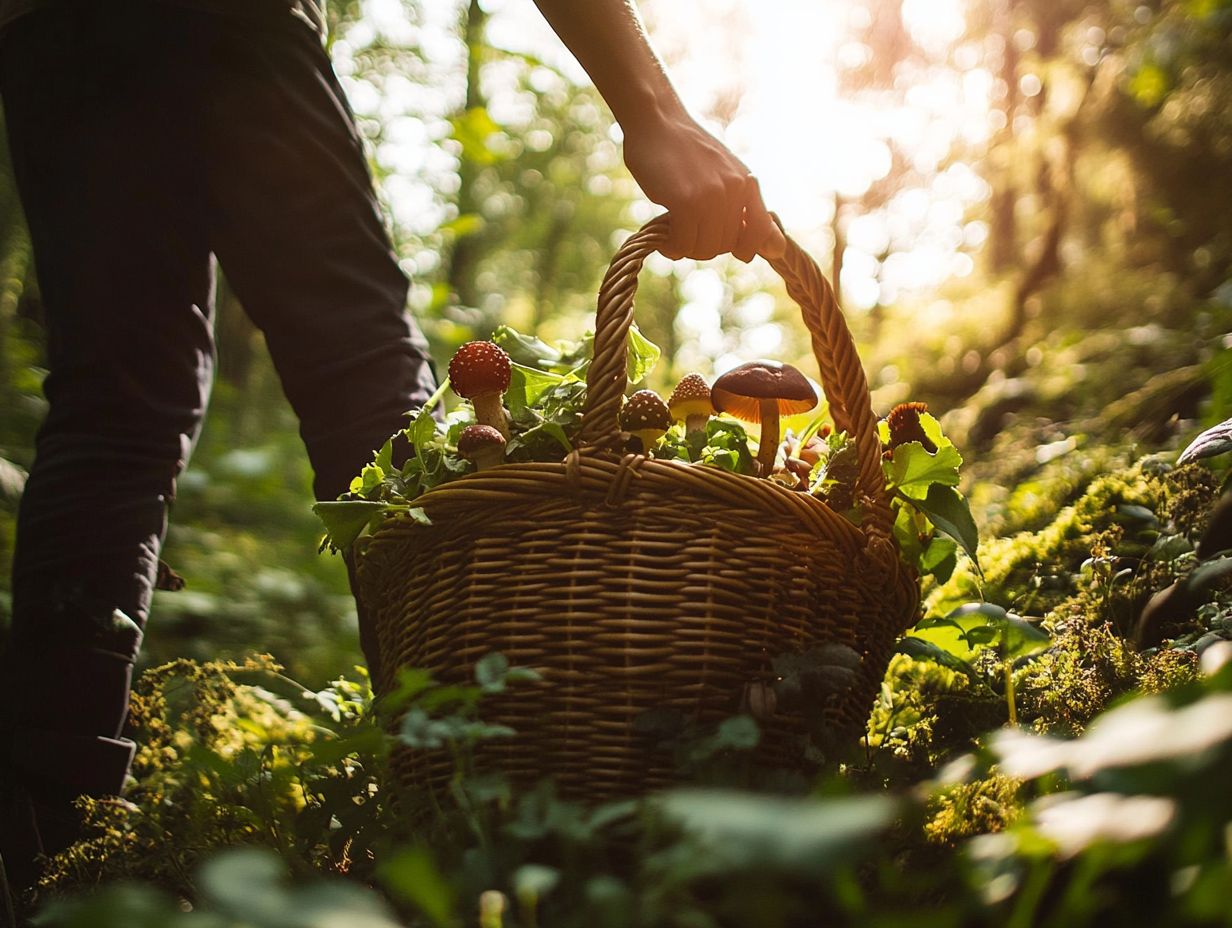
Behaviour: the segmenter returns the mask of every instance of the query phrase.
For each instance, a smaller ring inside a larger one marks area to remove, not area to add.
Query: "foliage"
[[[327,529],[321,548],[341,552],[394,516],[429,524],[431,516],[417,503],[421,494],[475,471],[475,466],[460,454],[456,445],[461,432],[476,419],[465,405],[442,421],[436,408],[448,380],[404,428],[387,441],[339,500],[319,502],[314,508]],[[888,448],[883,471],[895,515],[894,534],[904,561],[922,575],[948,579],[954,570],[959,549],[975,564],[979,534],[967,501],[957,489],[962,458],[935,418],[925,414],[919,418],[928,449],[918,440]],[[593,334],[575,342],[548,343],[503,325],[493,334],[493,342],[506,351],[511,361],[510,383],[502,398],[511,423],[504,462],[558,462],[578,447],[586,404],[586,378],[593,349]],[[862,506],[854,491],[859,468],[854,444],[844,432],[832,433],[825,411],[811,421],[797,441],[801,447],[812,441],[818,455],[806,478],[778,470],[768,478],[790,488],[812,493],[858,525]],[[751,477],[758,473],[745,430],[736,420],[710,417],[704,429],[687,432],[684,423],[675,423],[652,449],[630,446],[657,459],[714,467]],[[633,326],[628,330],[627,379],[634,386],[653,370],[662,352]],[[889,429],[883,420],[879,429],[883,443],[890,443]],[[395,442],[408,448],[395,461]]]
[[[1229,176],[1229,5],[1221,0],[966,4],[966,34],[936,45],[906,26],[899,4],[857,3],[841,81],[867,98],[909,95],[921,73],[941,73],[965,89],[992,82],[988,117],[934,163],[885,129],[891,171],[857,199],[835,199],[835,268],[871,265],[879,289],[872,312],[850,314],[880,410],[914,397],[939,410],[934,452],[903,444],[884,462],[895,491],[896,537],[925,578],[925,619],[900,642],[872,711],[862,751],[770,776],[755,764],[759,725],[746,715],[704,729],[679,716],[641,719],[641,731],[676,758],[689,788],[593,808],[472,774],[467,757],[477,739],[518,737],[483,721],[492,688],[520,685],[495,658],[472,685],[449,687],[409,673],[397,726],[359,678],[335,679],[358,659],[353,609],[340,559],[314,557],[309,468],[261,338],[223,282],[216,310],[219,371],[208,427],[180,484],[164,557],[189,581],[185,592],[157,594],[145,664],[192,657],[142,674],[132,720],[142,747],[126,799],[84,803],[90,837],[54,863],[44,923],[82,926],[501,925],[655,926],[1228,924],[1228,710],[1232,598],[1226,580],[1203,572],[1195,548],[1228,470],[1222,458],[1173,468],[1176,450],[1232,415],[1232,187],[1211,180]],[[598,98],[543,61],[497,47],[484,30],[485,4],[470,3],[443,64],[418,3],[362,24],[359,2],[330,3],[334,48],[391,207],[399,257],[413,278],[411,301],[439,358],[466,340],[493,335],[518,362],[510,398],[522,460],[560,459],[576,437],[594,294],[614,237],[644,216]],[[0,165],[0,619],[5,615],[15,512],[44,410],[42,303],[9,165]],[[785,358],[808,345],[802,328],[748,296],[765,282],[744,269],[648,261],[637,316],[664,354],[652,382],[717,358],[760,354],[752,329],[771,320]],[[383,448],[331,536],[360,531],[395,489],[409,514],[413,495],[465,472],[450,449],[464,411],[410,423],[425,454],[410,470]],[[748,434],[716,418],[702,440],[669,431],[659,456],[752,473]],[[403,794],[388,771],[388,751],[408,743],[448,753],[456,776],[440,800]],[[777,698],[813,706],[849,671],[840,653],[778,662]],[[895,292],[893,271],[934,247],[954,239],[971,268],[929,293]],[[807,487],[847,512],[851,443],[834,434]],[[1149,601],[1177,583],[1193,594],[1144,651],[1130,641]],[[427,135],[426,166],[397,163],[398,140]],[[941,194],[926,228],[908,218],[928,190]],[[942,191],[969,176],[983,193],[960,202]],[[700,298],[687,270],[716,292]],[[940,232],[930,220],[958,203]],[[404,205],[407,185],[431,192]]]
[[[976,571],[980,570],[977,558],[978,531],[967,501],[957,489],[963,460],[953,443],[942,432],[940,423],[925,412],[919,418],[922,431],[934,450],[928,450],[921,441],[913,440],[895,446],[883,464],[895,514],[894,535],[905,561],[917,567],[921,576],[935,576],[940,583],[948,580],[957,565],[957,552],[961,549]],[[890,428],[883,421],[880,425],[883,442],[890,443]]]
[[[355,480],[342,500],[317,503],[315,510],[325,523],[327,533],[323,547],[345,550],[363,533],[377,527],[384,518],[403,513],[426,522],[427,514],[413,504],[422,493],[473,471],[475,467],[457,452],[457,438],[475,418],[465,406],[451,414],[443,425],[434,408],[444,389],[420,410],[406,429],[389,439]],[[591,360],[593,336],[552,345],[502,325],[492,339],[510,355],[512,363],[511,383],[504,397],[511,422],[511,434],[504,450],[507,462],[558,462],[578,446],[586,400],[586,376]],[[752,460],[743,429],[734,423],[722,422],[708,427],[707,437],[715,442],[697,447],[695,456],[684,459],[752,474]],[[627,374],[630,384],[641,383],[659,358],[660,350],[632,326],[628,337]],[[394,442],[404,440],[410,449],[401,464],[394,461]],[[676,456],[675,444],[656,452],[656,456]]]

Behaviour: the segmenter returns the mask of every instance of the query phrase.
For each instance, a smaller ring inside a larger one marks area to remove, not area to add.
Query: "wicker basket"
[[[402,667],[426,667],[442,680],[469,681],[475,661],[494,650],[543,674],[543,684],[518,686],[484,706],[483,718],[515,728],[518,738],[486,745],[476,759],[481,768],[497,767],[517,783],[552,776],[562,793],[590,799],[633,794],[671,781],[671,761],[652,752],[633,724],[646,710],[672,708],[704,724],[734,714],[747,683],[771,679],[771,658],[824,645],[844,645],[860,657],[851,687],[815,707],[835,735],[856,738],[862,730],[898,635],[916,619],[919,584],[897,554],[866,378],[831,288],[811,259],[789,238],[784,256],[770,261],[803,311],[835,424],[853,436],[861,465],[856,494],[866,516],[859,528],[808,494],[712,468],[622,454],[617,416],[626,386],[626,342],[641,263],[665,239],[666,217],[658,217],[628,239],[616,254],[600,290],[580,449],[560,463],[506,464],[442,485],[418,499],[433,524],[392,518],[369,539],[359,562],[361,594],[375,613],[382,659],[376,692],[388,692]],[[438,782],[449,776],[449,758],[404,750],[394,759],[398,775],[407,786]],[[763,751],[781,761],[804,730],[803,718],[780,712],[764,724]]]

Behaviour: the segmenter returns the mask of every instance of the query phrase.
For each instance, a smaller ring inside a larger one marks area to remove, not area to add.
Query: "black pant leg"
[[[151,2],[140,16],[117,16],[108,4],[64,4],[29,15],[4,34],[0,80],[17,184],[29,224],[46,317],[49,374],[44,389],[50,408],[37,440],[36,457],[20,506],[13,572],[13,624],[0,711],[6,713],[12,762],[26,768],[38,786],[101,794],[120,790],[132,747],[119,739],[126,711],[131,671],[147,616],[169,501],[202,419],[212,371],[213,347],[210,325],[212,281],[196,100],[204,37],[170,7]]]
[[[406,311],[407,282],[395,258],[374,192],[362,144],[342,90],[316,35],[290,20],[261,27],[236,28],[233,40],[216,46],[209,92],[208,115],[212,245],[232,286],[266,340],[287,396],[300,419],[302,436],[315,472],[317,498],[336,497],[390,435],[407,424],[406,411],[420,407],[436,386],[422,335]],[[359,603],[361,642],[375,679],[378,655],[367,612]]]

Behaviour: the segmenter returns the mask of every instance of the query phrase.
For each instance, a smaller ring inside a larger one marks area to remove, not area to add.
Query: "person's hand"
[[[682,110],[671,114],[653,113],[624,126],[624,161],[647,197],[670,212],[669,238],[659,250],[668,258],[709,259],[728,252],[747,264],[757,254],[773,248],[779,233],[762,200],[758,182],[735,155]]]
[[[661,63],[650,46],[634,0],[534,0],[542,13],[591,77],[625,134],[624,161],[647,197],[670,212],[668,239],[659,250],[667,257],[705,260],[727,252],[748,263],[758,253],[774,258],[784,253],[785,241],[763,204],[757,181],[733,153],[694,121],[681,103]]]

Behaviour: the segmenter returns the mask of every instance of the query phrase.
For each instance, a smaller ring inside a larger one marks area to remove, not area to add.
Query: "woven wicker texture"
[[[675,709],[704,724],[736,713],[747,683],[772,680],[771,658],[824,645],[845,645],[861,658],[851,686],[807,711],[826,720],[834,738],[855,738],[861,732],[898,635],[914,621],[919,603],[916,577],[902,565],[893,542],[874,416],[863,369],[831,288],[814,263],[792,240],[773,266],[802,310],[836,426],[854,437],[861,466],[857,495],[866,517],[859,528],[808,494],[712,468],[623,454],[617,418],[626,383],[626,341],[641,263],[664,239],[667,217],[659,217],[625,241],[601,286],[580,449],[560,463],[505,464],[443,485],[418,498],[432,525],[392,518],[366,541],[359,562],[361,594],[376,616],[382,661],[377,693],[390,691],[401,667],[425,667],[445,681],[469,681],[475,661],[494,650],[543,674],[542,684],[520,685],[483,705],[484,720],[513,726],[519,737],[485,745],[476,758],[481,769],[497,768],[521,783],[551,775],[565,795],[596,799],[636,793],[671,780],[671,759],[653,752],[633,722],[647,710]],[[786,762],[801,743],[804,718],[782,711],[763,724],[763,758]],[[448,757],[403,750],[395,758],[396,771],[408,787],[440,782],[450,774]]]

